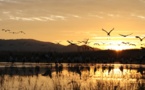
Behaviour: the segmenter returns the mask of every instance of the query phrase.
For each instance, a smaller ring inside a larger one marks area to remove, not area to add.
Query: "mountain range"
[[[89,46],[85,45],[80,46],[76,45],[66,45],[68,46],[53,43],[51,42],[45,42],[37,40],[31,39],[10,39],[8,40],[0,39],[0,51],[36,51],[40,52],[38,51],[43,52],[70,52],[85,51],[99,50],[101,50],[97,48],[93,48]]]

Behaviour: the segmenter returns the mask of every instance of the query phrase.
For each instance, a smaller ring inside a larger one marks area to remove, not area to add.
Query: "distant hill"
[[[84,46],[70,45],[66,46],[58,44],[57,44],[50,42],[45,42],[32,39],[15,39],[5,40],[1,39],[0,42],[0,51],[39,51],[44,52],[49,51],[47,52],[51,51],[49,52],[53,51],[58,52],[72,52],[81,51],[85,50],[84,51],[86,50],[82,48],[85,48],[83,47],[88,48],[92,48],[88,46]],[[100,50],[98,49],[93,49],[96,50]]]
[[[36,40],[30,39],[15,39],[13,40],[0,40],[0,51],[53,51],[58,50],[58,49],[63,47],[64,46],[56,44],[49,42],[44,42]]]

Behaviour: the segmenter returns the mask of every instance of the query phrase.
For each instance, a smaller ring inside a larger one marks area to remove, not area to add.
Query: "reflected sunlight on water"
[[[0,84],[1,90],[10,90],[8,89],[15,90],[144,90],[145,86],[145,65],[133,64],[97,64],[77,63],[66,63],[60,64],[62,63],[23,63],[25,64],[19,63],[12,63],[14,64],[6,63],[0,63],[1,67],[0,68]]]

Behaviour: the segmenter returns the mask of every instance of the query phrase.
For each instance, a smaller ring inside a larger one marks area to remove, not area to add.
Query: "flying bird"
[[[114,28],[109,31],[109,32],[105,30],[102,28],[102,31],[106,32],[109,37],[111,33],[114,29]]]
[[[94,43],[94,45],[96,45],[100,46],[100,44],[98,43]]]
[[[118,34],[121,36],[126,37],[133,34],[133,33],[125,35],[123,34]]]
[[[24,31],[19,31],[19,33],[26,34]]]
[[[18,34],[18,32],[8,32],[14,34]]]
[[[136,46],[136,44],[129,43],[131,44],[128,45],[132,46]]]
[[[5,29],[2,29],[2,31],[5,31]]]
[[[73,43],[73,41],[71,41],[67,40],[67,42],[71,45],[75,45],[77,44]]]
[[[90,43],[89,41],[88,43],[89,39],[84,40],[86,41],[82,41],[86,46],[89,42]]]
[[[137,38],[140,38],[138,39],[142,42],[145,37],[142,38],[138,36],[134,36]]]
[[[8,29],[2,29],[2,31],[6,32],[10,32],[10,30]]]
[[[19,33],[23,34],[26,34],[24,31],[12,32],[9,31],[9,33],[16,34],[21,34]]]

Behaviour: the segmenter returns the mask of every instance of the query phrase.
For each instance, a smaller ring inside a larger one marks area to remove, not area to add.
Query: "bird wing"
[[[102,30],[106,32],[107,34],[108,32],[102,28]]]
[[[71,43],[68,39],[67,42],[71,44]]]
[[[143,37],[142,40],[145,39],[145,37]]]
[[[21,33],[25,33],[23,31],[19,31]]]
[[[5,31],[5,29],[2,29],[2,31]]]
[[[131,34],[123,35],[124,34],[119,34],[120,36],[124,36],[125,37],[133,34],[132,32]]]
[[[86,44],[90,42],[88,42],[89,40],[88,38],[86,41]]]
[[[143,40],[138,36],[135,36],[135,37],[141,39],[139,40]]]
[[[135,36],[137,38],[141,38],[139,36]]]
[[[111,33],[114,29],[113,27],[113,29],[108,32]]]
[[[128,36],[134,34],[132,33],[131,33],[126,36]]]
[[[125,37],[127,35],[119,34],[120,36],[124,36]]]
[[[72,45],[74,45],[76,44],[72,42],[74,41],[71,41],[67,40],[68,43]]]

